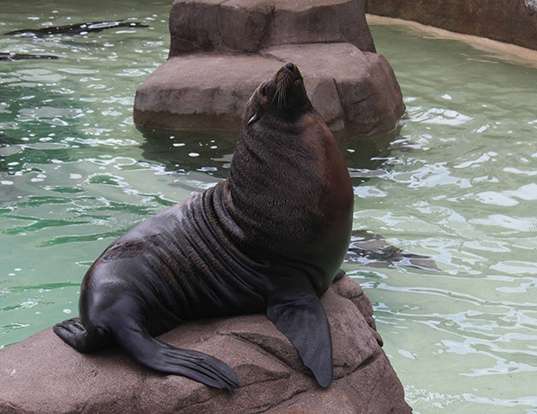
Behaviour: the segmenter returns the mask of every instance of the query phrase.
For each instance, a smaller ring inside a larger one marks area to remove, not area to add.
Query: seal
[[[93,352],[116,343],[134,359],[145,366],[163,373],[181,375],[215,388],[231,390],[239,386],[238,376],[224,362],[201,352],[176,348],[155,338],[184,321],[265,312],[267,316],[295,347],[301,359],[321,387],[328,387],[332,381],[332,349],[329,326],[320,298],[337,276],[349,243],[352,225],[353,195],[351,181],[342,155],[334,137],[307,97],[301,72],[294,64],[286,64],[269,80],[261,84],[249,99],[242,122],[240,138],[233,156],[230,177],[182,204],[171,207],[139,224],[107,248],[88,270],[82,282],[80,301],[80,318],[71,319],[55,325],[54,332],[79,352]]]

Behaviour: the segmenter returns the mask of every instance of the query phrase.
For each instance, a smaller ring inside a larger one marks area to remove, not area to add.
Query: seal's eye
[[[268,86],[269,85],[265,84],[261,87],[260,91],[261,93],[261,95],[266,97],[268,93]]]
[[[250,117],[247,123],[247,125],[250,125],[256,122],[259,118],[259,114],[256,112]]]

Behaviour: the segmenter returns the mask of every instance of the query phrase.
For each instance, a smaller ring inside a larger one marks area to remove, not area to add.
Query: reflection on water
[[[200,132],[196,134],[179,132],[172,135],[160,136],[146,136],[144,141],[141,145],[143,159],[153,162],[157,165],[163,165],[168,172],[177,173],[200,172],[223,179],[228,177],[231,159],[235,144],[238,138],[233,135],[218,135]]]
[[[391,60],[402,86],[408,111],[398,136],[343,142],[356,195],[354,230],[369,230],[395,249],[432,257],[439,270],[428,271],[397,262],[387,267],[373,267],[363,263],[345,263],[345,269],[363,285],[375,306],[378,327],[384,339],[385,348],[406,387],[408,399],[418,413],[537,413],[537,289],[536,234],[537,120],[536,69],[506,64],[460,43],[422,38],[401,29],[373,27],[378,49]],[[60,56],[60,60],[0,62],[0,346],[18,341],[77,312],[79,284],[85,270],[102,249],[131,226],[164,207],[180,201],[227,176],[235,138],[201,134],[146,139],[132,127],[131,115],[134,89],[167,55],[169,1],[76,2],[61,0],[45,2],[29,1],[8,3],[0,12],[0,31],[92,20],[128,18],[148,24],[148,28],[126,28],[67,38],[56,36],[40,39],[0,37],[0,50],[24,53],[48,53]]]

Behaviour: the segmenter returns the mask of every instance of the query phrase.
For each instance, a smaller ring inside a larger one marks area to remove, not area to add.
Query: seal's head
[[[286,122],[294,123],[298,117],[313,109],[312,105],[306,93],[303,78],[297,66],[292,63],[288,63],[281,67],[273,78],[263,83],[255,90],[247,104],[244,121],[249,127],[265,117],[276,118]]]

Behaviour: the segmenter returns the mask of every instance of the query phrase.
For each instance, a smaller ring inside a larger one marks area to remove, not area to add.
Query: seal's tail
[[[141,326],[132,319],[128,322],[124,320],[112,328],[114,336],[119,345],[127,351],[130,356],[143,365],[147,367],[163,373],[181,375],[211,387],[230,391],[239,387],[239,380],[236,374],[227,364],[209,355],[193,350],[179,349],[150,336]]]

